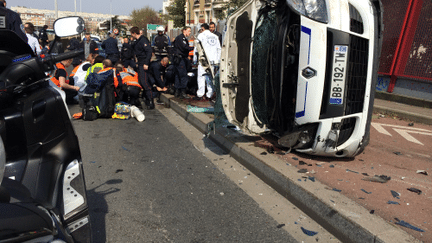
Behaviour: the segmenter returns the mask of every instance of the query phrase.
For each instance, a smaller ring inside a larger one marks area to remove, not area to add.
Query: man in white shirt
[[[40,47],[38,39],[33,36],[34,29],[34,25],[32,23],[28,22],[26,23],[25,23],[24,27],[28,41],[28,43],[31,48],[35,54],[40,55],[41,53],[41,47]]]
[[[200,26],[204,30],[198,35],[197,39],[201,44],[204,50],[208,63],[213,69],[215,65],[219,65],[221,53],[221,48],[218,36],[214,34],[209,31],[209,25],[205,23]],[[212,98],[213,92],[213,87],[212,82],[211,75],[206,72],[204,67],[199,63],[198,67],[197,78],[198,87],[196,100],[208,100]],[[194,52],[194,62],[200,59],[196,46]],[[207,87],[206,97],[204,96],[206,87]]]

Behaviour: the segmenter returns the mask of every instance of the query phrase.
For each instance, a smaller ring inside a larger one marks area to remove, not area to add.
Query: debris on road
[[[358,174],[360,173],[349,169],[346,169],[346,172],[352,172]]]
[[[274,148],[271,146],[270,146],[267,151],[268,153],[273,154],[274,154]]]
[[[117,169],[115,173],[123,172],[123,169]]]
[[[367,194],[371,194],[373,192],[369,192],[364,189],[361,189],[361,191],[365,192]]]
[[[391,193],[394,198],[400,199],[400,196],[401,194],[393,190],[391,190]]]
[[[315,177],[309,177],[307,178],[313,182],[315,182]]]
[[[424,170],[417,170],[416,173],[419,174],[428,175],[428,172]]]
[[[372,177],[366,177],[362,179],[362,180],[374,182],[385,183],[389,181],[392,178],[384,175],[375,175]]]
[[[301,228],[304,234],[308,235],[309,236],[314,236],[319,233],[317,232],[308,230],[302,227]]]
[[[425,232],[425,231],[408,223],[402,220],[400,220],[396,218],[394,219],[398,222],[395,223],[397,224],[407,228],[415,230],[421,232]]]
[[[305,173],[309,171],[306,169],[301,169],[296,172],[301,173]]]
[[[259,155],[267,155],[267,152],[263,152]]]
[[[374,214],[375,210],[371,210],[370,213],[370,214]]]
[[[396,155],[402,155],[402,153],[400,152],[392,152]]]
[[[341,190],[334,188],[332,190],[337,192],[341,192],[343,190]]]
[[[416,188],[409,188],[406,190],[410,190],[409,191],[417,193],[419,195],[423,194],[422,193],[422,191]]]
[[[131,151],[129,150],[123,146],[122,147],[123,149],[127,151]]]
[[[280,224],[276,227],[279,228],[281,228],[285,226],[285,224]]]
[[[400,205],[400,203],[398,202],[392,201],[388,201],[387,204],[391,204]]]

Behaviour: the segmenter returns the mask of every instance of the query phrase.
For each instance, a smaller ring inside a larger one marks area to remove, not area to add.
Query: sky
[[[80,3],[82,4],[81,9],[82,12],[95,13],[110,14],[110,2],[112,7],[111,10],[113,15],[130,15],[133,9],[140,9],[148,6],[152,8],[156,11],[158,11],[162,9],[163,0],[61,0],[57,0],[58,8],[59,11],[75,11],[75,1],[77,6],[77,12],[80,12]],[[7,7],[20,6],[30,8],[40,9],[55,10],[55,0],[6,0],[7,4]]]

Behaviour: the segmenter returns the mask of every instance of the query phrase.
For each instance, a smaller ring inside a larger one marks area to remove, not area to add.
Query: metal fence
[[[388,92],[392,92],[394,88],[397,78],[405,78],[427,82],[432,82],[432,1],[428,0],[382,0],[384,11],[384,33],[383,46],[381,56],[379,74],[390,76],[390,83],[388,87]]]

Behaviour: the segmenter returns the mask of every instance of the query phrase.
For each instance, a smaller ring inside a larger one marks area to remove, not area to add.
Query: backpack
[[[79,96],[80,102],[81,105],[82,103],[82,119],[88,121],[92,121],[97,119],[98,117],[98,113],[94,103],[93,95],[84,94]]]
[[[98,91],[94,93],[94,102],[96,109],[98,113],[98,117],[109,118],[111,118],[114,113],[115,105],[115,96],[114,94],[115,90],[113,82],[113,77],[109,78],[106,84]]]

